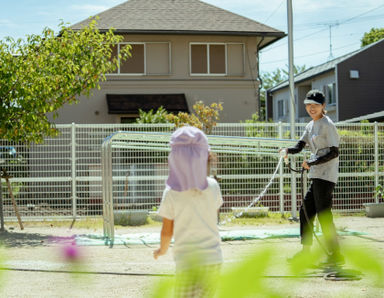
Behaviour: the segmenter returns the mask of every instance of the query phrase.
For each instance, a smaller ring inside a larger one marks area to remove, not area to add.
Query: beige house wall
[[[147,54],[151,53],[147,61],[146,67],[152,75],[111,74],[107,76],[107,81],[101,83],[101,90],[94,90],[90,98],[80,97],[78,104],[65,106],[59,110],[59,117],[53,120],[56,123],[119,123],[121,117],[130,115],[112,115],[108,113],[106,94],[151,94],[184,93],[190,110],[196,101],[201,100],[208,104],[214,102],[222,102],[224,109],[222,113],[220,122],[235,122],[251,118],[252,114],[258,111],[257,99],[258,93],[257,45],[260,40],[256,37],[192,35],[188,36],[170,35],[131,35],[125,37],[125,42],[145,42],[150,43]],[[227,75],[190,75],[190,46],[192,42],[199,43],[228,43],[227,50]],[[164,42],[169,44],[170,51],[168,57]],[[239,45],[243,43],[244,51]]]

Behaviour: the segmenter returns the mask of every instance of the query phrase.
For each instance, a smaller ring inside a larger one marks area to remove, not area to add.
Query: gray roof
[[[294,82],[297,83],[310,79],[310,78],[335,69],[336,65],[361,52],[377,44],[377,43],[384,42],[384,39],[368,45],[359,49],[327,62],[314,67],[312,67],[298,74],[294,78]],[[273,92],[286,87],[289,85],[289,80],[286,80],[275,86],[269,89],[268,88],[268,92]]]
[[[97,15],[99,18],[97,27],[101,30],[107,30],[112,27],[119,33],[140,33],[185,34],[209,34],[270,36],[277,39],[285,36],[285,33],[255,21],[198,0],[130,0],[107,10]],[[89,23],[89,18],[71,26],[74,29],[80,29]]]
[[[383,122],[384,118],[384,111],[379,111],[381,112],[377,112],[369,114],[349,119],[338,122],[339,123],[353,123],[360,122],[364,120],[375,121],[379,121]]]
[[[342,56],[330,61],[314,67],[312,67],[298,74],[294,77],[294,82],[297,83],[326,72],[333,70],[337,64],[354,55],[357,51],[351,53],[349,53],[343,56]],[[283,88],[288,86],[290,81],[286,80],[277,85],[272,88],[268,89],[268,92],[272,92]]]

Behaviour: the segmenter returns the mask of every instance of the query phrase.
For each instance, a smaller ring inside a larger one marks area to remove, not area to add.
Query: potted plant
[[[366,209],[366,216],[369,217],[384,217],[384,190],[383,186],[379,184],[376,188],[375,190],[375,194],[378,198],[378,202],[376,203],[365,203],[364,205]]]
[[[254,207],[233,207],[231,208],[233,213],[236,217],[263,217],[268,216],[269,207],[265,207],[261,204],[259,203]]]
[[[115,225],[128,226],[134,226],[143,225],[147,222],[148,212],[147,210],[135,209],[129,209],[127,210],[115,210],[113,211],[114,217],[114,223]]]

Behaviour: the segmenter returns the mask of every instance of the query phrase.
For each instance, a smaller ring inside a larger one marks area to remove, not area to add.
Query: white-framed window
[[[278,118],[281,118],[285,116],[286,112],[286,105],[285,100],[278,100],[277,103],[277,114]]]
[[[226,62],[226,53],[227,51],[225,43],[190,43],[190,75],[227,75]]]
[[[131,51],[130,51],[132,56],[127,59],[126,61],[122,62],[119,63],[119,67],[118,70],[120,74],[128,74],[145,75],[146,73],[146,44],[144,43],[120,43],[119,46],[119,50],[129,45],[131,46]]]
[[[326,89],[325,95],[327,100],[327,104],[333,105],[331,104],[336,104],[336,85],[335,83],[331,83],[327,85],[325,89]]]
[[[196,42],[190,42],[189,53],[190,76],[207,76],[212,75],[216,76],[235,75],[244,75],[244,44],[240,43],[218,43]]]
[[[243,43],[228,43],[226,44],[227,54],[227,75],[230,76],[244,76],[245,74],[245,55],[246,57],[245,48],[245,44]]]
[[[123,62],[119,62],[119,66],[113,74],[126,75],[169,75],[171,72],[171,47],[170,42],[123,42],[118,44],[114,51],[113,55],[117,55],[120,51],[122,49],[128,45],[131,45],[131,55],[133,55]]]

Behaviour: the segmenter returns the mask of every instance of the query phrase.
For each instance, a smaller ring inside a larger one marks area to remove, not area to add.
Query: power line
[[[368,14],[369,13],[374,10],[376,10],[383,6],[384,6],[384,5],[381,5],[377,7],[369,10],[353,17],[347,19],[343,21],[338,22],[340,21],[329,22],[321,24],[319,25],[326,25],[329,29],[329,52],[328,61],[332,60],[334,57],[333,58],[332,47],[332,27],[335,27],[341,25],[339,24],[344,24],[357,19],[364,15]]]
[[[362,16],[367,14],[373,11],[381,8],[384,7],[384,4],[376,7],[368,10],[368,11],[361,13],[352,17],[339,22],[340,21],[332,21],[320,24],[318,23],[303,23],[298,25],[298,26],[303,25],[314,25],[321,26],[328,25],[332,23],[338,23],[338,25],[343,25],[361,17]],[[320,33],[324,31],[329,30],[329,28],[325,28],[314,32],[295,39],[294,38],[295,43],[296,41],[304,39],[316,34]],[[285,38],[284,40],[280,40],[284,43],[263,49],[261,52],[264,53],[279,47],[284,46],[285,46],[287,42]],[[361,22],[365,21],[369,18],[368,20],[371,20],[375,18],[381,19],[384,15],[374,15],[376,16],[369,17],[365,17],[365,18],[359,20],[359,22]],[[357,22],[352,22],[355,23]]]
[[[294,39],[294,42],[298,41],[319,33],[327,30],[327,28],[323,29],[322,29],[304,36]],[[285,46],[287,42],[286,40],[283,40],[284,43],[282,44],[276,45],[272,47],[271,47],[261,50],[262,53],[264,53],[276,48],[283,46]]]
[[[328,52],[328,50],[326,50],[324,51],[315,52],[313,53],[299,56],[295,56],[295,59],[297,59],[309,57],[314,56]],[[265,62],[261,62],[261,64],[272,64],[274,63],[286,61],[288,59],[284,58],[286,59],[281,59],[270,61]],[[336,48],[333,50],[339,50],[344,48],[349,47],[356,44],[357,43],[350,43],[352,44],[348,44],[341,47]]]
[[[361,16],[366,14],[370,12],[381,8],[382,7],[384,7],[384,4],[382,4],[375,8],[373,8],[367,11],[355,16],[343,21],[342,23],[346,23]]]
[[[265,23],[278,11],[284,2],[286,0],[282,0],[276,9],[262,22]]]
[[[333,23],[338,22],[340,25],[340,21],[328,21],[330,22],[318,23],[313,23],[303,24],[295,25],[295,32],[310,31],[311,31],[321,26],[328,25],[329,23]],[[362,17],[358,18],[360,19],[350,21],[344,24],[346,25],[363,22],[384,19],[384,14],[377,14],[379,15],[374,15]]]
[[[342,20],[338,21],[338,20],[329,21],[333,23],[335,22],[339,22],[341,24],[349,22],[352,20],[359,18],[364,15],[370,13],[368,12],[374,11],[380,9],[384,7],[384,5],[380,5],[376,7],[364,12],[349,18]],[[312,23],[312,22],[310,23],[303,23],[295,25],[301,27],[302,26],[306,27],[311,26],[322,26],[327,24],[330,22],[317,23],[319,22]],[[380,16],[381,17],[383,15],[375,15],[373,16],[369,16],[369,18],[374,17]]]

